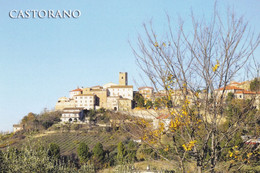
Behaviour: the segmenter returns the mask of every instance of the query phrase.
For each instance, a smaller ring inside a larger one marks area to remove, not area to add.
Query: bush
[[[48,152],[48,156],[52,157],[50,158],[55,158],[56,159],[60,157],[60,149],[59,145],[55,144],[56,143],[51,143],[49,146]]]
[[[50,158],[48,151],[50,151],[50,149],[48,149],[41,144],[34,142],[30,141],[23,146],[19,149],[19,150],[15,148],[8,148],[7,150],[3,151],[2,152],[2,160],[0,160],[0,172],[54,172],[58,173],[71,172],[77,172],[77,169],[74,164],[66,164],[73,161],[69,161],[66,163],[58,158]]]
[[[74,130],[79,130],[81,126],[82,125],[76,124],[72,124],[71,129]]]
[[[88,163],[86,162],[90,159],[91,153],[89,152],[89,148],[87,144],[83,142],[81,142],[78,147],[77,150],[78,156],[80,160],[81,163]]]
[[[105,156],[105,152],[103,148],[103,145],[99,142],[94,146],[93,151],[93,159],[95,167],[98,169],[102,168],[104,161]]]

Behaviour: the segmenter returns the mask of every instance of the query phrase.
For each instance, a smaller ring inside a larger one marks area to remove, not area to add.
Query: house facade
[[[67,123],[74,122],[80,122],[79,118],[79,114],[82,109],[83,111],[83,107],[80,108],[80,107],[76,108],[64,108],[62,112],[61,121],[61,122],[65,123],[66,121]]]
[[[145,86],[146,87],[142,87],[138,88],[139,93],[146,99],[148,100],[152,100],[154,93],[154,88],[153,87]]]

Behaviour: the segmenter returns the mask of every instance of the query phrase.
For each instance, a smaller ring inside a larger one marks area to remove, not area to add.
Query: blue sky
[[[209,16],[213,9],[214,1],[208,0],[94,0],[0,0],[0,88],[1,92],[0,101],[0,131],[12,131],[12,125],[19,122],[28,112],[40,113],[44,108],[53,109],[58,98],[62,96],[68,96],[68,92],[78,86],[90,87],[96,85],[102,85],[109,82],[118,83],[118,73],[127,71],[129,75],[129,84],[135,84],[134,81],[140,81],[139,70],[135,62],[135,59],[128,42],[136,43],[138,33],[143,33],[142,23],[149,22],[152,18],[155,28],[163,32],[166,28],[167,23],[165,14],[166,12],[175,19],[181,15],[185,21],[189,16],[191,7],[195,14]],[[256,0],[221,0],[217,2],[220,10],[225,11],[227,6],[234,7],[235,11],[240,15],[244,15],[249,21],[251,26],[258,32],[260,28],[260,15],[259,11],[260,7],[260,1]],[[12,19],[8,16],[9,12],[14,9],[19,10],[33,9],[40,10],[65,10],[80,10],[83,14],[77,19]],[[260,54],[259,48],[256,52],[256,59]],[[142,81],[138,83],[142,86]]]

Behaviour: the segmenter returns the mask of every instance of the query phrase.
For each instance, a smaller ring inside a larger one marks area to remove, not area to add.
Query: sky
[[[129,42],[134,45],[137,43],[138,34],[143,34],[143,23],[147,23],[152,20],[154,28],[163,33],[167,27],[167,22],[166,13],[176,22],[180,15],[186,21],[190,16],[191,8],[195,14],[206,18],[212,14],[215,1],[207,0],[95,0],[0,0],[0,88],[1,92],[0,99],[0,131],[12,131],[12,125],[18,123],[26,115],[30,112],[39,113],[45,108],[50,110],[54,108],[59,97],[65,96],[69,96],[69,91],[79,87],[89,87],[97,85],[103,85],[109,82],[118,83],[118,78],[119,72],[128,72],[129,84],[136,88],[144,85],[140,76],[141,72],[137,65],[132,51]],[[238,15],[244,15],[254,30],[259,33],[260,27],[260,0],[219,0],[217,2],[220,11],[224,11],[229,7],[234,8]],[[43,18],[13,19],[8,16],[11,10],[28,10],[81,10],[81,16],[77,18],[55,19]],[[260,53],[259,47],[254,55],[259,59]]]

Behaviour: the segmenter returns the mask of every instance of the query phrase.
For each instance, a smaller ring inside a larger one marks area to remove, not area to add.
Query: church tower
[[[127,72],[119,72],[119,85],[125,85],[123,86],[128,85],[128,83]]]

